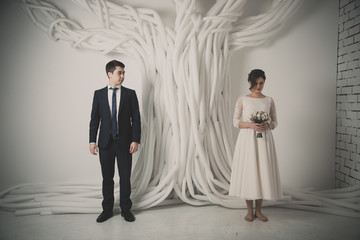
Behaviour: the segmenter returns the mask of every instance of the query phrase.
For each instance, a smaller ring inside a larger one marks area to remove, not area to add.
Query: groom
[[[113,216],[114,196],[114,183],[113,178],[114,176],[115,156],[117,161],[118,171],[120,179],[120,202],[121,214],[127,222],[131,222],[135,221],[135,217],[131,212],[132,202],[130,198],[131,190],[130,180],[132,164],[132,154],[138,150],[138,144],[140,143],[141,131],[140,117],[138,101],[135,91],[121,86],[124,80],[125,70],[125,65],[119,61],[113,60],[106,64],[106,71],[108,78],[108,86],[95,91],[93,99],[89,132],[90,152],[95,156],[99,151],[99,156],[103,181],[102,182],[102,190],[103,198],[102,205],[103,211],[96,220],[98,222],[104,222]],[[96,142],[99,125],[100,127],[98,141],[98,147]]]

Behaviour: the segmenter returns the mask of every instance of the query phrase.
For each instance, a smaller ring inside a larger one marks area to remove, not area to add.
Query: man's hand
[[[132,142],[130,146],[130,150],[129,151],[131,154],[134,153],[138,150],[138,143],[136,142]]]
[[[90,143],[89,149],[91,153],[91,154],[96,155],[97,155],[98,151],[98,148],[96,144],[94,143]]]

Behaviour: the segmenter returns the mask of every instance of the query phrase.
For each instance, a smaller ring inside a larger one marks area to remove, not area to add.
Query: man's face
[[[117,85],[121,85],[123,83],[125,75],[125,71],[123,67],[117,66],[113,73],[109,72],[108,73],[109,81],[109,85],[113,87],[115,87]]]

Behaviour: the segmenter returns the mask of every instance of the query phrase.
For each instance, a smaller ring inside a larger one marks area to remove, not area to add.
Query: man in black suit
[[[124,80],[125,70],[125,65],[119,61],[113,60],[106,64],[106,71],[109,81],[106,87],[95,91],[93,99],[89,133],[90,151],[94,156],[99,152],[100,161],[103,181],[102,182],[102,189],[103,199],[102,204],[103,212],[97,217],[97,222],[104,222],[113,216],[114,194],[114,183],[113,179],[114,175],[115,158],[116,156],[120,182],[120,202],[121,214],[127,222],[131,222],[135,221],[135,217],[131,212],[132,202],[130,198],[131,190],[130,180],[132,163],[132,154],[138,150],[138,144],[140,143],[141,131],[140,117],[138,101],[135,91],[121,86]],[[98,143],[98,147],[96,143],[97,133],[100,125]]]

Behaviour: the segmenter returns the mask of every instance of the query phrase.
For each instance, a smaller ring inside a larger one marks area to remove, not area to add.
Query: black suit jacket
[[[121,97],[118,112],[118,121],[119,139],[122,147],[126,148],[127,152],[131,142],[135,142],[140,143],[141,133],[141,126],[138,100],[135,91],[121,86]],[[111,135],[111,112],[108,101],[108,87],[107,87],[94,91],[94,93],[89,132],[89,142],[96,142],[97,134],[100,125],[98,144],[98,148],[104,148],[108,145]]]

